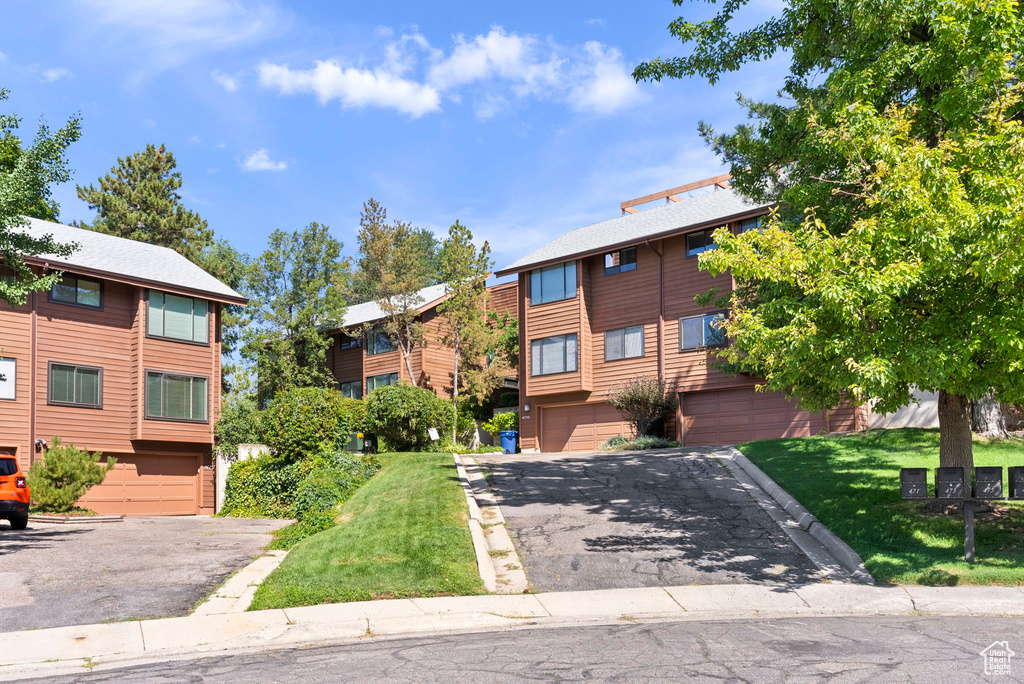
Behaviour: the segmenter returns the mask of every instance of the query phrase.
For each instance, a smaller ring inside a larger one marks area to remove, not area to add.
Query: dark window
[[[696,256],[704,252],[717,248],[717,243],[713,240],[712,235],[715,229],[710,229],[693,233],[686,234],[687,254],[688,257]]]
[[[15,475],[18,471],[18,464],[16,460],[12,458],[0,458],[0,476],[8,476]]]
[[[102,403],[102,369],[95,367],[78,366],[51,362],[49,366],[49,403],[53,404],[100,408]]]
[[[723,346],[726,342],[726,335],[724,329],[719,324],[725,317],[725,312],[716,312],[698,316],[683,318],[679,320],[680,330],[680,346],[681,350],[697,349],[707,347]]]
[[[637,261],[637,249],[634,247],[604,254],[604,274],[608,275],[635,270]]]
[[[343,334],[339,336],[339,346],[341,350],[358,349],[362,347],[362,340],[361,336],[350,337]]]
[[[49,294],[49,301],[97,309],[103,309],[102,282],[71,275],[65,275],[60,282],[54,285]]]
[[[5,400],[16,400],[16,377],[17,363],[15,359],[11,358],[4,358],[0,357],[0,399]]]
[[[148,371],[146,390],[146,418],[203,422],[207,421],[208,387],[208,379],[203,377]]]
[[[343,396],[347,398],[358,399],[362,398],[362,381],[353,381],[340,383],[339,388]]]
[[[530,273],[530,299],[531,305],[542,304],[576,297],[576,261],[571,261],[565,263],[534,270]]]
[[[391,385],[396,385],[398,382],[398,373],[388,373],[384,374],[367,377],[367,394],[378,388]]]
[[[750,230],[761,230],[761,222],[762,216],[747,219],[739,222],[737,232],[741,234]]]
[[[605,331],[605,361],[639,357],[644,356],[644,331],[642,325],[627,328]]]
[[[531,344],[531,375],[535,376],[577,371],[577,334],[569,334],[533,340]]]
[[[398,349],[397,345],[390,335],[382,328],[376,327],[367,332],[367,341],[368,341],[366,353],[369,355],[374,355],[396,351]]]
[[[208,324],[209,306],[206,300],[198,299],[150,290],[148,295],[147,316],[147,332],[149,336],[206,344],[208,340]]]

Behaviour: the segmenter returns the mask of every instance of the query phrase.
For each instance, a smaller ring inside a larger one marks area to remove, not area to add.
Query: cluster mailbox
[[[936,498],[943,499],[960,499],[965,498],[967,490],[965,483],[965,475],[964,468],[960,467],[941,467],[935,469]]]
[[[1013,499],[1024,499],[1024,466],[1015,466],[1009,468],[1009,496]]]
[[[905,468],[900,470],[900,484],[901,496],[905,499],[924,499],[928,498],[927,476],[927,469],[923,468]]]
[[[1003,482],[1002,475],[1003,471],[1002,467],[975,467],[975,491],[974,496],[979,499],[1003,499]]]

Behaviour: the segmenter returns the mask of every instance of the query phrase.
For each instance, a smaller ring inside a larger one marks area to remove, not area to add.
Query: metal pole
[[[974,521],[975,502],[972,500],[964,500],[964,507],[965,537],[965,560],[969,563],[974,563],[975,558]]]

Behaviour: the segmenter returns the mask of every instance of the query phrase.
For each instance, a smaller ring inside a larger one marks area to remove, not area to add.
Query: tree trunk
[[[971,402],[972,408],[972,429],[978,435],[987,438],[1004,438],[1008,437],[1005,414],[1002,406],[991,393],[982,398]]]
[[[411,359],[412,345],[407,349],[404,343],[401,347],[403,357],[409,377],[411,385],[418,387],[418,381],[415,377],[411,363]]]
[[[453,379],[453,388],[452,392],[453,402],[453,411],[452,440],[453,444],[457,444],[458,399],[460,355],[459,350],[460,342],[458,333],[456,333],[454,346]]]
[[[968,478],[973,467],[973,454],[971,420],[971,402],[964,395],[954,395],[940,389],[938,401],[938,410],[940,433],[940,467],[963,467]]]

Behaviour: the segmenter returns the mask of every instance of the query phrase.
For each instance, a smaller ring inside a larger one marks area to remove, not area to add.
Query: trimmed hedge
[[[366,417],[369,430],[384,440],[389,450],[401,452],[435,450],[441,448],[441,442],[451,429],[452,412],[449,404],[439,398],[430,390],[414,387],[403,382],[398,384],[379,388],[370,393],[366,401]],[[430,427],[437,428],[441,440],[435,442],[430,439],[428,432]]]
[[[279,393],[273,400],[265,412],[263,423],[265,442],[277,457],[290,461],[300,460],[325,449],[329,450],[342,448],[348,441],[355,413],[350,405],[346,408],[346,400],[338,390],[323,388],[298,388]]]

